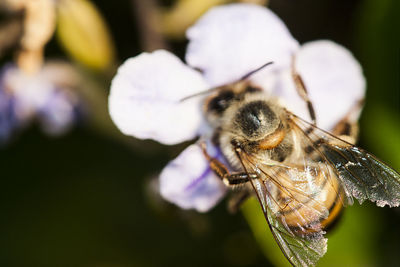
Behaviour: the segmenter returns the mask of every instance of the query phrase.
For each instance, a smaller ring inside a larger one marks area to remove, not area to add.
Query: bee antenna
[[[191,98],[206,94],[210,93],[218,89],[220,87],[213,87],[213,88],[190,95],[179,100],[181,102],[185,101]],[[264,64],[256,69],[251,71],[238,80],[238,82],[242,81],[246,79],[255,73],[259,71],[272,64],[274,63],[272,61]]]
[[[194,97],[200,96],[206,94],[207,94],[216,90],[217,89],[219,88],[217,87],[213,87],[215,88],[210,88],[210,89],[199,92],[185,97],[179,100],[181,101],[178,102],[182,102]]]
[[[259,71],[270,65],[274,63],[275,62],[270,61],[272,62],[268,62],[259,67],[254,70],[251,71],[242,77],[239,81],[242,81],[248,78]]]

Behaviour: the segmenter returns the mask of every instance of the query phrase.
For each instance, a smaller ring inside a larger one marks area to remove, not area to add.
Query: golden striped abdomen
[[[333,171],[325,165],[321,166],[316,164],[312,167],[297,166],[285,169],[281,167],[265,181],[268,186],[271,190],[271,203],[282,222],[295,232],[310,233],[320,230],[321,228],[326,229],[337,217],[342,209],[345,195],[341,188],[340,183]]]

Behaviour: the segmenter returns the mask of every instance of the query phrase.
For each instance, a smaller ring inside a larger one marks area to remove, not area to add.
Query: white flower
[[[187,32],[189,43],[186,56],[187,66],[171,53],[161,50],[150,53],[144,53],[134,58],[128,59],[120,68],[112,83],[109,99],[109,108],[112,119],[123,133],[142,139],[150,138],[165,144],[175,144],[205,135],[207,130],[201,104],[203,97],[196,97],[180,103],[180,99],[219,85],[235,81],[256,68],[270,61],[275,63],[248,78],[269,93],[279,97],[282,104],[299,116],[309,120],[305,102],[298,96],[291,75],[291,65],[294,58],[296,71],[302,76],[317,115],[318,126],[328,131],[349,112],[354,105],[364,97],[365,83],[361,67],[348,50],[330,41],[315,41],[300,46],[277,16],[264,7],[248,4],[233,4],[214,8],[207,13],[193,26]],[[225,193],[226,189],[222,183],[210,170],[200,148],[196,145],[191,145],[165,167],[160,176],[160,192],[164,198],[184,208],[206,211],[213,207]],[[219,156],[217,147],[212,155]]]

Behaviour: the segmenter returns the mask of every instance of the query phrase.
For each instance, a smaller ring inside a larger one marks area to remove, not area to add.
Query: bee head
[[[204,107],[208,120],[212,125],[219,121],[223,117],[226,110],[233,105],[243,100],[246,95],[261,91],[261,89],[242,82],[231,85],[225,86],[218,88],[214,94],[210,96],[206,99]]]

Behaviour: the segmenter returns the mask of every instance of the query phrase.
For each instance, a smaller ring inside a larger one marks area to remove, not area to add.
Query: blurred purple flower
[[[15,128],[17,125],[17,121],[15,111],[15,100],[12,95],[5,91],[1,83],[0,85],[0,145],[1,145],[7,141]],[[0,81],[2,77],[2,72],[0,75]]]
[[[267,62],[273,61],[274,64],[253,75],[248,79],[264,89],[266,93],[278,98],[282,105],[305,119],[309,118],[306,106],[297,93],[291,75],[291,63],[295,57],[295,68],[302,77],[306,85],[310,99],[313,101],[319,127],[329,131],[359,100],[363,99],[365,91],[365,81],[360,66],[348,50],[330,41],[315,41],[300,46],[277,16],[264,7],[248,4],[233,4],[214,8],[208,12],[193,26],[186,32],[189,41],[186,57],[189,67],[172,54],[163,50],[143,54],[127,60],[119,69],[112,83],[109,99],[109,111],[114,122],[123,133],[142,139],[152,139],[164,144],[173,145],[199,136],[209,142],[212,131],[202,112],[202,97],[195,97],[181,103],[181,99],[213,87],[236,81],[246,74]],[[185,149],[180,155],[165,167],[160,176],[160,192],[165,199],[185,209],[193,208],[199,211],[208,211],[225,195],[226,187],[210,170],[208,164],[199,146],[195,144]],[[218,148],[208,145],[209,153],[214,156],[218,156]]]
[[[62,65],[54,64],[45,65],[40,72],[33,75],[26,74],[14,65],[8,64],[3,67],[0,77],[0,140],[5,143],[12,133],[27,125],[33,120],[37,120],[44,131],[49,134],[62,134],[71,127],[77,118],[77,110],[81,104],[78,98],[68,86],[70,82],[63,72]]]

